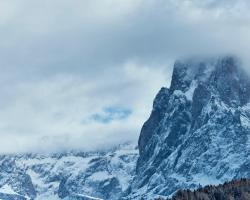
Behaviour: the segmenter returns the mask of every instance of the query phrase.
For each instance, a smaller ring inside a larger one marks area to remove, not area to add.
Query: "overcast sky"
[[[248,0],[111,0],[44,0],[40,1],[26,0],[1,0],[0,5],[0,96],[0,135],[1,139],[0,152],[52,151],[76,149],[89,150],[111,146],[128,141],[137,142],[141,126],[150,114],[153,98],[162,86],[168,86],[171,80],[172,66],[175,59],[186,56],[220,54],[236,54],[247,61],[250,50],[250,4]]]

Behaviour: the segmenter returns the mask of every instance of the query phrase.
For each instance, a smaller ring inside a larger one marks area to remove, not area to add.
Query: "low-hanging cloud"
[[[90,150],[111,147],[120,143],[129,142],[136,142],[140,129],[141,125],[149,114],[154,94],[157,90],[165,81],[165,77],[161,70],[151,71],[152,66],[144,66],[133,63],[127,63],[117,68],[111,68],[104,72],[97,72],[92,80],[83,78],[81,74],[71,74],[65,73],[39,79],[19,82],[18,84],[8,85],[2,91],[2,96],[8,96],[8,99],[1,101],[0,118],[0,133],[2,144],[0,148],[1,152],[29,152],[64,151],[72,149],[85,150]]]
[[[154,96],[160,87],[169,84],[171,75],[171,66],[175,58],[200,54],[204,55],[223,54],[237,54],[248,62],[248,57],[250,37],[250,3],[246,0],[233,1],[229,0],[161,0],[157,1],[129,0],[125,1],[119,0],[72,0],[38,1],[26,0],[20,1],[0,1],[0,34],[1,38],[0,49],[0,135],[2,143],[0,148],[0,152],[53,151],[75,149],[90,150],[115,145],[122,142],[137,140],[142,124],[148,117]]]

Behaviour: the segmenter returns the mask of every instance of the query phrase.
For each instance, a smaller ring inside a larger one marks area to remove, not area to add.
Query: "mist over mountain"
[[[250,177],[249,171],[250,163],[249,155],[250,147],[249,135],[250,131],[250,109],[249,105],[250,95],[250,80],[248,74],[245,72],[237,58],[230,56],[225,57],[202,59],[192,59],[181,61],[176,61],[173,71],[172,81],[169,88],[162,88],[157,95],[154,101],[152,113],[147,121],[143,125],[139,139],[138,145],[140,155],[137,164],[136,171],[136,175],[129,192],[129,198],[135,199],[140,197],[141,195],[147,199],[153,198],[158,195],[161,196],[169,196],[179,189],[184,188],[194,189],[201,185],[221,183],[237,178]]]
[[[232,184],[241,185],[230,191],[220,186],[201,194],[205,198],[217,198],[215,193],[220,192],[219,197],[236,198],[235,191],[248,198],[246,191],[249,182],[234,182],[235,179],[250,178],[250,59],[250,0],[244,0],[73,0],[45,0],[41,1],[25,0],[0,1],[0,157],[0,199],[11,200],[147,200],[158,198],[172,198],[178,190],[184,198],[206,185],[217,185],[233,180]]]
[[[230,53],[239,55],[245,63],[249,63],[250,21],[250,16],[249,12],[250,4],[248,0],[161,0],[125,0],[78,0],[70,1],[66,0],[42,1],[22,0],[0,1],[0,36],[3,41],[0,45],[0,110],[0,135],[3,141],[0,147],[0,152],[4,153],[69,151],[73,149],[88,151],[105,148],[129,141],[136,141],[139,135],[141,125],[146,119],[149,114],[154,96],[161,86],[169,86],[171,79],[172,65],[176,58],[185,57],[190,57],[194,55],[213,56]],[[129,112],[130,114],[122,118],[114,118],[119,112],[111,113],[106,110]],[[100,116],[105,120],[96,120],[94,116]]]
[[[143,198],[149,200],[160,197],[165,198],[172,196],[180,189],[196,189],[206,185],[223,183],[233,179],[250,178],[250,143],[249,139],[250,127],[250,79],[240,61],[235,56],[224,56],[203,59],[194,58],[176,61],[174,66],[170,88],[163,87],[156,96],[153,105],[153,109],[149,118],[142,127],[137,148],[132,144],[121,145],[116,148],[92,152],[75,151],[53,154],[24,154],[2,155],[0,161],[0,196],[8,200],[15,199],[60,200],[91,199],[122,200],[139,199]],[[180,195],[185,199],[186,191],[175,194]]]

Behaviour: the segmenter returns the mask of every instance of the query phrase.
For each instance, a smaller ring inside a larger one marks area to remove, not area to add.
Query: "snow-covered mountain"
[[[196,188],[202,185],[217,184],[237,178],[250,178],[250,79],[247,73],[242,69],[238,59],[230,57],[203,59],[193,59],[175,62],[170,88],[161,88],[154,101],[152,113],[142,128],[138,143],[139,155],[133,145],[122,145],[109,151],[84,153],[80,152],[63,153],[43,155],[39,154],[7,155],[0,156],[0,199],[15,200],[33,199],[40,200],[58,200],[93,199],[118,200],[122,199],[131,200],[145,199],[150,200],[159,196],[169,196],[179,189],[190,188]]]
[[[0,157],[0,199],[13,200],[15,199],[20,200],[28,199],[45,200],[57,200],[61,199],[68,200],[90,200],[105,199],[115,200],[119,199],[123,192],[127,189],[134,174],[136,161],[138,157],[138,150],[134,148],[134,145],[127,144],[108,151],[86,153],[78,152],[51,154],[46,155],[36,154],[14,155],[6,155]]]
[[[200,185],[215,184],[241,177],[250,177],[250,79],[246,72],[241,68],[241,65],[236,58],[230,56],[216,59],[193,59],[175,62],[170,88],[162,88],[157,95],[154,101],[153,108],[150,118],[144,124],[141,132],[138,145],[140,154],[136,170],[136,176],[128,192],[128,199],[138,199],[143,196],[147,199],[152,199],[149,197],[166,196],[170,195],[178,189],[189,188],[195,188]]]

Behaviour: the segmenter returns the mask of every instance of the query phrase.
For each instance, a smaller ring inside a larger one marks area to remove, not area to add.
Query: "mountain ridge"
[[[42,200],[46,199],[51,200],[100,199],[111,200],[154,199],[158,197],[166,198],[173,195],[180,189],[188,189],[193,190],[209,184],[218,184],[238,178],[250,178],[250,81],[249,76],[240,65],[236,57],[228,56],[214,59],[190,59],[175,62],[170,88],[162,87],[154,99],[152,112],[149,118],[143,125],[138,142],[138,148],[130,144],[121,145],[116,148],[99,152],[85,152],[75,151],[52,154],[32,154],[0,155],[0,195],[7,195],[7,200],[17,199],[18,200],[29,199]]]
[[[156,196],[169,196],[179,189],[184,188],[194,189],[201,185],[221,183],[235,178],[250,177],[249,169],[250,165],[249,153],[250,151],[249,145],[250,121],[249,115],[250,107],[249,103],[250,95],[250,80],[248,75],[241,66],[236,57],[228,56],[225,57],[205,60],[177,61],[174,66],[171,84],[169,88],[162,88],[157,95],[154,101],[152,111],[150,117],[144,124],[142,128],[138,144],[140,156],[137,163],[136,176],[132,184],[130,193],[128,197],[132,199],[139,198],[140,194],[147,199],[153,198]]]
[[[61,199],[68,200],[75,200],[108,199],[117,200],[127,188],[134,174],[135,165],[138,155],[138,151],[133,144],[123,144],[109,151],[97,152],[76,152],[49,154],[32,154],[4,155],[0,156],[0,195],[5,196],[6,200],[10,200],[14,199],[21,200],[29,199],[44,200],[57,200]]]

